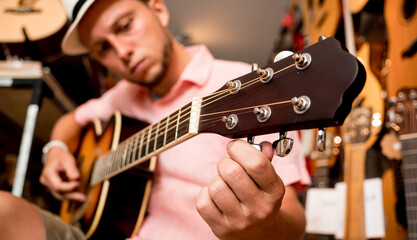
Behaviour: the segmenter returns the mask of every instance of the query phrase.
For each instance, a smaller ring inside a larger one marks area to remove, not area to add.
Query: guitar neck
[[[366,146],[362,143],[359,143],[345,146],[345,172],[346,192],[345,229],[344,239],[366,239],[365,227],[364,204],[364,200],[363,185],[365,177]]]
[[[91,180],[91,185],[97,184],[147,160],[164,150],[173,146],[197,134],[198,130],[200,109],[201,109],[201,99],[194,99],[192,102],[187,104],[165,118],[158,122],[149,126],[120,143],[116,149],[96,160]]]
[[[414,238],[417,234],[417,202],[416,198],[417,194],[417,186],[416,182],[417,176],[417,148],[416,150],[417,142],[417,133],[402,135],[400,137],[402,145],[402,156],[403,173],[405,194],[406,204],[406,211],[408,227],[408,234],[410,238]]]

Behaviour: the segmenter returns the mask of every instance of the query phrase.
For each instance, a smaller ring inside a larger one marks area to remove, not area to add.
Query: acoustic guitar
[[[370,0],[349,0],[349,9],[352,14],[356,14],[360,12],[365,6],[368,2]]]
[[[370,44],[364,42],[357,53],[351,12],[349,11],[348,0],[342,0],[346,43],[350,52],[358,57],[364,65],[367,73],[367,77],[365,85],[362,91],[354,102],[354,106],[345,123],[342,125],[341,130],[344,141],[344,181],[346,184],[346,200],[344,230],[344,239],[366,239],[364,199],[363,185],[365,177],[366,153],[375,143],[382,128],[384,109],[384,102],[381,94],[382,90],[378,80],[372,72],[370,65]]]
[[[399,90],[405,87],[415,87],[417,76],[417,4],[417,0],[385,0],[384,13],[388,34],[388,56],[389,60],[387,80],[388,97],[394,97]]]
[[[416,181],[417,177],[417,168],[416,164],[417,158],[417,152],[416,148],[417,144],[417,89],[405,88],[398,91],[395,105],[393,108],[394,115],[391,124],[392,128],[397,131],[401,142],[402,162],[403,177],[407,222],[407,227],[408,239],[415,239],[417,235],[417,203],[416,199],[417,189],[417,185]]]
[[[80,150],[77,158],[81,173],[80,188],[88,197],[88,202],[63,201],[60,216],[66,221],[80,226],[88,238],[118,239],[137,233],[146,211],[146,205],[152,179],[152,174],[155,164],[153,156],[200,133],[214,133],[233,138],[242,138],[276,132],[282,133],[292,130],[341,125],[349,113],[353,99],[360,93],[365,82],[365,71],[361,63],[353,56],[345,51],[344,47],[334,38],[327,38],[288,57],[240,77],[229,81],[217,91],[205,97],[197,98],[158,122],[153,124],[134,134],[119,144],[121,124],[121,115],[116,113],[104,131],[98,123],[87,129],[80,146]],[[143,179],[144,195],[140,193],[137,179]]]
[[[65,33],[69,22],[64,8],[59,0],[0,0],[0,43],[2,43],[3,52],[24,57],[28,53],[38,52],[41,58],[59,54],[60,52],[60,41]],[[42,60],[35,57],[34,60]]]
[[[302,1],[303,24],[304,34],[307,38],[307,46],[312,44],[316,42],[321,35],[328,36],[335,36],[336,31],[338,26],[341,14],[340,12],[341,6],[339,0],[304,0]]]

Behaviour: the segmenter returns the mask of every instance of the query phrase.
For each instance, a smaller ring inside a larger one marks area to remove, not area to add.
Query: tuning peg
[[[285,50],[280,52],[275,56],[274,61],[275,62],[277,62],[285,58],[294,54],[292,51]]]
[[[295,63],[295,67],[299,70],[304,70],[308,67],[309,67],[310,64],[312,60],[311,54],[307,53],[298,54],[297,53],[292,55],[292,59],[293,59]]]
[[[304,95],[299,97],[293,97],[291,100],[292,105],[293,103],[293,108],[296,113],[299,114],[303,114],[308,111],[311,105],[311,101],[309,97]]]
[[[225,127],[229,130],[230,130],[234,129],[237,125],[238,121],[238,118],[236,114],[232,114],[228,116],[223,116],[222,118],[222,122],[225,123]]]
[[[318,41],[322,41],[328,38],[324,35],[320,35],[318,38]]]
[[[253,111],[256,116],[258,121],[262,123],[268,121],[270,117],[272,112],[270,107],[266,105],[265,106],[257,107],[254,108],[254,111]]]
[[[317,136],[317,150],[321,152],[325,151],[326,147],[326,128],[319,128]]]
[[[262,150],[262,148],[260,144],[255,144],[254,141],[254,137],[252,136],[248,136],[247,138],[247,142],[249,143],[255,148],[260,151]]]
[[[259,67],[257,63],[253,63],[251,68],[253,73],[254,70],[261,78],[261,82],[263,83],[267,83],[268,82],[272,79],[273,75],[273,70],[272,68],[268,68],[264,69],[260,68]]]
[[[288,155],[292,149],[294,140],[286,137],[286,132],[280,132],[280,139],[274,142],[273,143],[274,152],[277,156],[284,157]]]

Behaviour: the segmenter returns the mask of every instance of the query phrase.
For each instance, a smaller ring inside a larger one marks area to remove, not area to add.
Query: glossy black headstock
[[[264,67],[265,72],[255,71],[241,77],[232,80],[210,96],[203,98],[198,132],[211,132],[230,137],[245,137],[283,131],[341,125],[350,111],[353,100],[361,91],[365,83],[366,73],[363,66],[353,55],[349,54],[341,44],[333,38],[328,38],[315,44],[277,62]],[[311,103],[302,110],[296,110],[297,100],[304,104]],[[270,79],[266,79],[259,74],[268,74],[268,67],[271,75]],[[270,115],[265,121],[264,115]]]

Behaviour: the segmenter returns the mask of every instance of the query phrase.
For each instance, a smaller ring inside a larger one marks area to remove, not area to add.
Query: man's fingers
[[[231,194],[235,195],[240,201],[250,205],[255,205],[259,198],[259,194],[261,194],[261,191],[255,183],[254,181],[242,167],[241,165],[229,158],[223,158],[218,164],[218,172],[227,187],[232,189]],[[221,193],[217,194],[221,196]]]
[[[261,189],[266,192],[275,192],[277,189],[277,185],[280,180],[273,167],[270,161],[272,157],[272,146],[264,142],[263,141],[262,145],[265,149],[261,152],[252,147],[246,142],[237,140],[230,144],[228,148],[228,153],[231,159],[232,159],[238,163]]]
[[[208,186],[208,191],[211,198],[219,210],[227,216],[232,216],[241,210],[241,205],[238,197],[221,177],[218,175],[213,178]]]
[[[207,222],[212,222],[214,223],[222,221],[223,215],[223,214],[216,205],[211,198],[209,192],[208,187],[204,187],[200,192],[198,195],[196,205],[197,210],[203,219]]]

